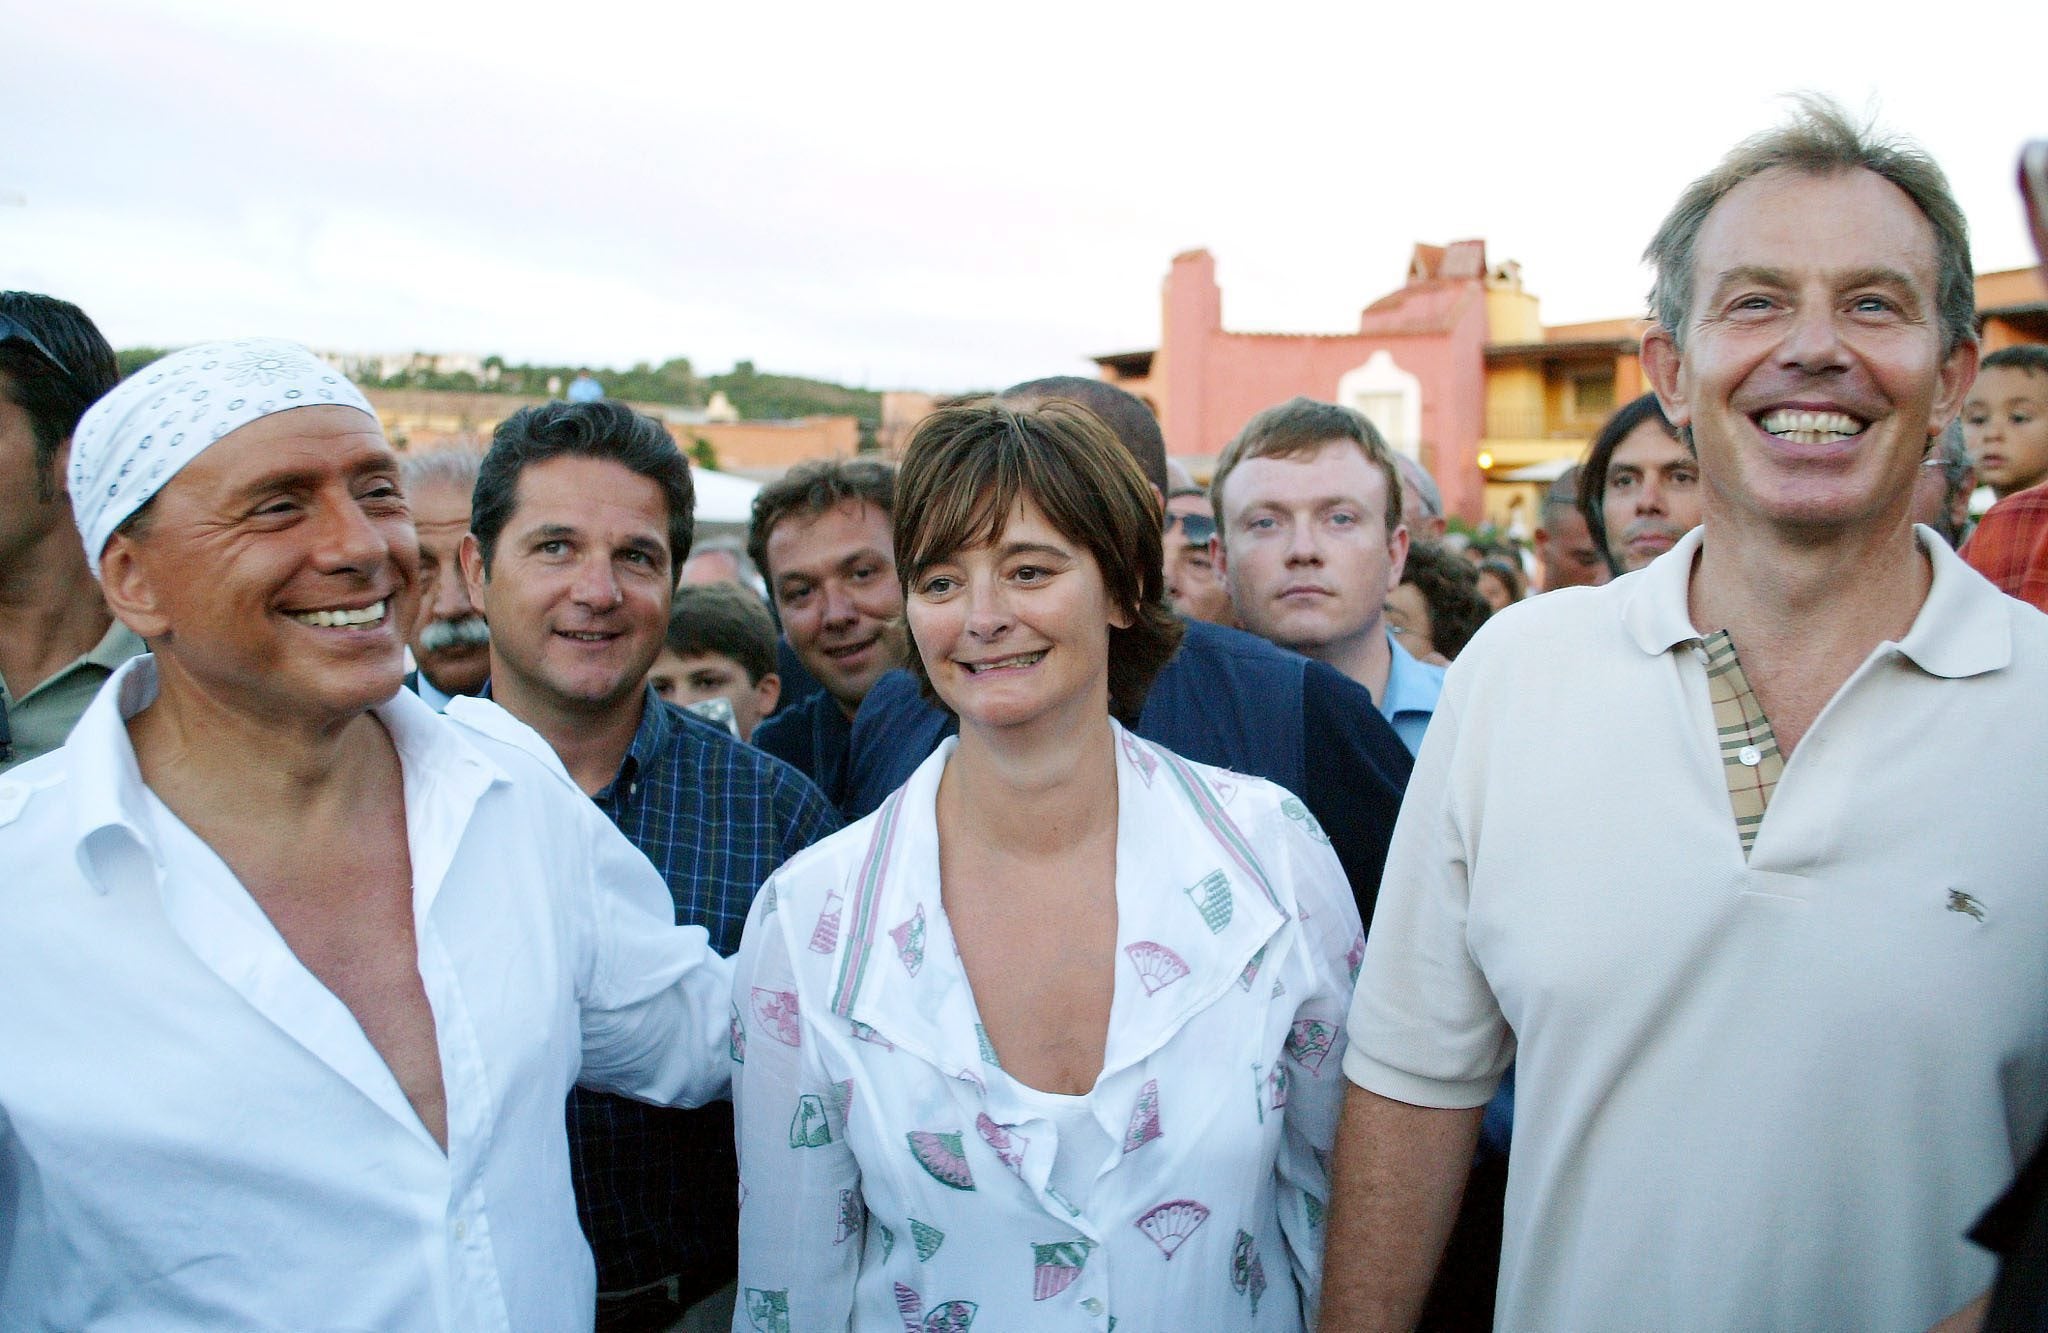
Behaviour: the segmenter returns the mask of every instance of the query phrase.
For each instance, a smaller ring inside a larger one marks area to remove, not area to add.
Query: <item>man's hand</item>
[[[1354,1085],[1349,1088],[1337,1140],[1325,1256],[1321,1333],[1408,1333],[1418,1320],[1458,1211],[1484,1108],[1432,1109],[1391,1100]]]

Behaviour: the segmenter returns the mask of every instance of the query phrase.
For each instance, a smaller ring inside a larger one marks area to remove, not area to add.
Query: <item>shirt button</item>
[[[1760,750],[1754,745],[1743,746],[1737,756],[1739,762],[1746,767],[1755,767],[1760,764],[1762,756]]]
[[[1103,1313],[1105,1306],[1099,1298],[1090,1297],[1081,1302],[1083,1309],[1092,1315],[1099,1316]]]
[[[1691,650],[1696,660],[1703,665],[1709,662],[1709,652],[1701,645],[1695,644]]]
[[[455,1238],[459,1241],[466,1238],[466,1221],[459,1219],[453,1224],[453,1231]]]

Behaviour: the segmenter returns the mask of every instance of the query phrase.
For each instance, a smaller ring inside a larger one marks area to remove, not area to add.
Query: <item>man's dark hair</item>
[[[26,329],[61,365],[52,364],[23,341],[0,342],[0,372],[4,372],[8,399],[28,415],[34,437],[40,499],[55,500],[59,480],[51,468],[58,451],[71,436],[85,411],[115,386],[121,378],[114,350],[78,305],[45,295],[21,291],[0,291],[0,312]]]
[[[1612,455],[1623,440],[1646,422],[1654,421],[1668,436],[1692,449],[1691,441],[1670,422],[1655,394],[1645,394],[1626,404],[1612,415],[1597,434],[1579,471],[1577,505],[1586,521],[1593,544],[1616,577],[1625,572],[1615,554],[1609,549],[1604,518],[1604,489]]]
[[[744,670],[751,685],[777,670],[776,627],[766,607],[755,594],[728,583],[684,584],[675,592],[666,638],[667,648],[682,656],[713,653],[732,659]]]
[[[1478,568],[1460,555],[1435,542],[1425,541],[1412,543],[1400,582],[1415,585],[1429,608],[1432,643],[1445,658],[1455,659],[1491,614],[1491,607],[1478,587]]]
[[[481,462],[472,501],[471,531],[477,537],[486,571],[490,566],[497,541],[517,507],[519,477],[526,468],[561,457],[583,457],[613,462],[658,484],[666,503],[671,567],[678,567],[687,557],[693,537],[694,491],[687,463],[662,424],[611,399],[584,403],[552,402],[522,409],[500,423]]]
[[[1056,399],[1075,403],[1097,416],[1135,460],[1141,473],[1164,497],[1169,489],[1165,443],[1159,422],[1150,408],[1134,394],[1104,381],[1075,376],[1053,376],[1022,382],[1003,391],[998,397],[1008,404],[1030,406]]]
[[[2004,367],[2016,368],[2031,373],[2048,375],[2048,346],[2037,344],[2016,344],[1986,355],[1980,362],[1980,371]]]
[[[895,505],[895,469],[889,464],[871,459],[822,460],[801,464],[758,492],[753,502],[747,540],[747,552],[772,590],[774,577],[766,553],[768,539],[777,524],[793,515],[816,516],[851,500],[873,505],[886,517],[893,517]]]
[[[1225,487],[1230,474],[1243,462],[1257,457],[1296,458],[1315,453],[1332,441],[1349,440],[1384,477],[1386,496],[1383,518],[1387,539],[1403,524],[1401,478],[1393,454],[1376,427],[1363,414],[1351,408],[1298,396],[1255,414],[1225,448],[1215,468],[1209,488],[1220,532],[1224,527]]]

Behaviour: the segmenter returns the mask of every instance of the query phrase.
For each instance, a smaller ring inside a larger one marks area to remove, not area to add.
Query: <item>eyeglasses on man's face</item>
[[[1213,517],[1199,514],[1168,512],[1165,518],[1164,532],[1171,534],[1177,525],[1181,528],[1185,540],[1191,545],[1206,545],[1215,534],[1216,528]]]

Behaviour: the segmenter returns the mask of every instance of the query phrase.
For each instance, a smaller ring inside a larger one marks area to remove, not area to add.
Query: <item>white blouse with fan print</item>
[[[1118,728],[1117,972],[1102,1073],[1080,1109],[1015,1084],[997,1065],[941,904],[935,798],[950,739],[874,814],[791,860],[756,899],[738,959],[732,1032],[742,1196],[739,1330],[1125,1329],[1125,1333],[1219,1327],[1297,1331],[1311,1325],[1319,1299],[1327,1162],[1342,1098],[1343,1022],[1364,940],[1350,888],[1323,832],[1300,801],[1270,783],[1193,763]]]

